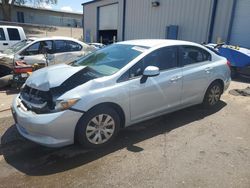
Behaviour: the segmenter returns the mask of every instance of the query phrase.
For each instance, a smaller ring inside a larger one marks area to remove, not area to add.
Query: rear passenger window
[[[205,50],[198,47],[190,46],[183,46],[182,49],[181,57],[180,58],[184,66],[187,65],[193,64],[206,61],[210,61],[211,59],[211,55],[206,51]]]
[[[2,41],[6,40],[5,36],[4,31],[1,27],[0,30],[0,41]]]
[[[55,46],[55,53],[62,53],[67,51],[67,45],[66,41],[62,40],[57,40],[54,42]]]
[[[7,28],[8,33],[9,37],[10,40],[13,41],[17,40],[21,40],[18,30],[19,29]]]
[[[81,45],[75,42],[71,41],[67,41],[67,43],[69,51],[81,51],[82,47]]]
[[[77,43],[72,41],[62,40],[56,40],[55,43],[55,53],[71,52],[75,51],[79,51],[83,48],[82,47],[81,45]]]

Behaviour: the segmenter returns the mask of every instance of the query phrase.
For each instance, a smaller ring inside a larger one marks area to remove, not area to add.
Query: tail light
[[[230,61],[227,60],[227,64],[230,69],[231,65]]]

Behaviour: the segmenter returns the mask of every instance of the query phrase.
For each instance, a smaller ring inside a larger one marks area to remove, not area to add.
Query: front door
[[[47,41],[40,41],[33,44],[28,47],[24,50],[17,56],[16,55],[15,60],[22,60],[28,64],[32,65],[35,64],[46,64],[46,62],[45,53],[43,48],[46,46],[47,48],[48,57],[49,61],[48,62],[50,66],[50,64],[54,64],[53,61],[54,61],[53,58],[54,57],[53,52],[53,42],[51,41]]]
[[[148,55],[141,60],[130,69],[130,79],[129,83],[130,93],[130,102],[131,122],[136,122],[141,120],[158,114],[164,112],[177,108],[180,104],[181,99],[182,79],[182,73],[180,68],[177,63],[177,49],[174,47],[164,47],[153,52]],[[160,75],[153,77],[149,77],[146,82],[142,83],[141,82],[143,71],[147,66],[157,66],[160,70]]]

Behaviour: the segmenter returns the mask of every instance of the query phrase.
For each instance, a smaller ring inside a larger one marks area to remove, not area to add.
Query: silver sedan
[[[230,81],[230,70],[226,59],[217,55],[213,52],[198,44],[184,41],[168,40],[135,40],[117,43],[99,50],[68,65],[60,65],[48,67],[37,71],[29,77],[18,96],[14,99],[12,107],[13,116],[16,121],[17,128],[21,135],[37,143],[51,147],[58,147],[73,144],[75,140],[87,147],[100,147],[112,141],[120,129],[148,119],[194,105],[202,103],[207,107],[214,107],[218,102],[223,92],[228,88]]]

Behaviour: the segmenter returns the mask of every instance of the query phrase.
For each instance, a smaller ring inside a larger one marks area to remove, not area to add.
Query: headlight
[[[69,99],[65,100],[60,100],[56,101],[56,103],[55,110],[58,111],[62,111],[68,109],[78,102],[80,99]]]

